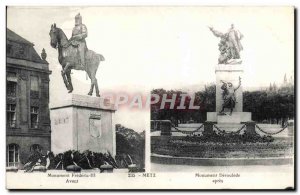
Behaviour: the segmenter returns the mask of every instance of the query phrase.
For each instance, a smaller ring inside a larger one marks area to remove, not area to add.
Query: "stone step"
[[[219,124],[215,124],[219,129],[224,130],[227,132],[234,132],[239,130],[244,124],[240,124],[232,123],[233,124],[225,123],[217,123]]]
[[[181,128],[197,128],[201,126],[203,124],[201,123],[191,123],[187,124],[178,124],[178,127]]]
[[[223,115],[218,114],[220,113],[214,112],[207,112],[207,121],[215,122],[220,123],[234,123],[239,124],[243,122],[247,122],[251,121],[251,112],[233,112],[230,116],[230,114],[231,113],[227,112]]]

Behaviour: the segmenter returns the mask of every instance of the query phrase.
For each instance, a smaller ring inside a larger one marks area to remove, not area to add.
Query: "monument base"
[[[220,114],[217,112],[207,112],[207,121],[212,122],[220,123],[224,124],[225,123],[234,124],[238,124],[251,121],[251,112],[232,112],[231,116],[230,113],[231,112],[225,112],[225,114]]]
[[[51,136],[51,149],[55,154],[64,152],[68,150],[76,150],[81,152],[88,150],[95,152],[100,152],[104,153],[108,152],[115,157],[116,151],[116,140],[114,118],[114,114],[115,110],[113,105],[103,98],[86,96],[84,95],[70,94],[59,102],[52,106],[51,111],[51,125],[52,129]]]

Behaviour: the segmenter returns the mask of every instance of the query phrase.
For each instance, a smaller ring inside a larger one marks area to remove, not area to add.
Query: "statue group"
[[[218,60],[219,65],[220,64],[234,64],[241,63],[240,51],[244,50],[243,49],[243,48],[240,41],[243,37],[243,36],[239,31],[235,29],[234,25],[232,24],[230,29],[225,33],[220,32],[216,30],[212,27],[208,27],[211,31],[216,37],[221,37],[219,45],[218,43],[220,54]]]
[[[223,83],[221,87],[222,91],[223,89],[222,96],[223,102],[222,106],[222,110],[218,113],[221,115],[223,115],[225,114],[224,112],[225,108],[229,108],[230,110],[230,114],[228,115],[231,115],[235,106],[235,105],[237,102],[236,93],[235,95],[236,90],[238,90],[241,85],[241,79],[239,76],[239,83],[237,87],[234,87],[232,83],[230,82],[226,82],[222,80],[220,81]]]
[[[225,33],[220,32],[216,30],[212,27],[209,27],[210,31],[217,37],[220,37],[220,41],[218,45],[219,47],[220,54],[218,60],[218,64],[232,65],[235,64],[241,64],[242,62],[240,53],[243,49],[241,42],[242,37],[244,36],[239,32],[241,31],[236,30],[233,24],[232,24],[228,31]],[[222,91],[222,101],[223,101],[221,110],[218,114],[223,115],[225,114],[225,108],[227,108],[231,111],[229,115],[231,115],[236,104],[237,103],[236,98],[236,92],[239,88],[241,85],[241,77],[239,77],[239,83],[237,87],[234,87],[232,83],[230,82],[226,82],[222,80],[220,81],[223,83],[221,87]]]

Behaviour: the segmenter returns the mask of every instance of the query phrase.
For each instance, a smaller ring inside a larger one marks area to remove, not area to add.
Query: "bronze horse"
[[[56,27],[56,24],[52,24],[50,32],[49,34],[51,38],[50,44],[54,49],[58,48],[58,60],[62,67],[61,75],[62,75],[64,83],[69,93],[73,92],[73,87],[71,79],[71,71],[72,69],[85,71],[91,80],[91,87],[88,95],[92,96],[94,87],[95,87],[97,97],[100,97],[97,79],[96,78],[96,74],[100,61],[104,61],[104,57],[102,55],[95,52],[87,49],[85,55],[86,63],[85,61],[86,66],[84,69],[80,64],[80,58],[78,54],[77,48],[72,45],[69,41],[65,34],[61,29]]]

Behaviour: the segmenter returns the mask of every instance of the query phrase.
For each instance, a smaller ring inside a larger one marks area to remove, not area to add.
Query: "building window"
[[[31,98],[39,98],[39,81],[38,83],[39,79],[38,76],[31,76],[30,79],[31,77],[30,82],[31,87],[30,90],[30,94]]]
[[[17,80],[16,73],[12,72],[7,72],[6,78],[7,80],[7,96],[12,97],[16,97],[17,85]]]
[[[18,167],[19,163],[19,145],[15,144],[9,144],[7,147],[7,166],[10,167]]]
[[[38,128],[38,121],[39,123],[38,118],[38,114],[39,108],[37,107],[32,106],[31,109],[31,116],[30,114],[31,118],[31,128],[36,128],[34,129]]]
[[[16,97],[16,93],[17,83],[15,82],[8,81],[7,84],[7,96],[10,97]]]
[[[42,147],[38,144],[33,144],[32,146],[31,144],[30,151],[37,152],[42,152]]]
[[[16,105],[14,104],[7,104],[7,123],[8,127],[14,127],[12,128],[16,127]]]

